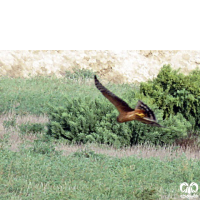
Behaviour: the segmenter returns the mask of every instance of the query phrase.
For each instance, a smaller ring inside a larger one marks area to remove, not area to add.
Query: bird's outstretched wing
[[[94,78],[95,80],[95,84],[98,90],[100,90],[100,91],[110,102],[116,106],[117,109],[120,113],[132,111],[135,109],[130,108],[128,104],[117,96],[110,91],[101,84],[97,78],[95,74]]]
[[[135,108],[135,109],[130,108],[128,104],[120,98],[114,94],[102,85],[97,78],[95,74],[94,78],[95,82],[95,85],[100,92],[113,104],[115,105],[120,114],[119,115],[117,119],[120,123],[128,121],[137,120],[143,123],[148,124],[152,126],[162,127],[157,121],[153,111],[145,104],[141,101],[139,100]]]

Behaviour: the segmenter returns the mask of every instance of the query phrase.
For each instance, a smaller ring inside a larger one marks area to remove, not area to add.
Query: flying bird
[[[148,106],[141,101],[140,100],[138,101],[136,106],[135,109],[130,108],[130,107],[127,103],[117,96],[110,91],[101,84],[95,74],[94,78],[95,82],[95,85],[100,92],[116,107],[119,112],[119,117],[118,115],[117,120],[120,124],[121,123],[129,121],[136,120],[146,124],[148,124],[152,126],[163,127],[158,123],[154,113]]]

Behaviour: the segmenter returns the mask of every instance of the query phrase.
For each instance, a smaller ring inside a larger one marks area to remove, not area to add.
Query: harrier
[[[97,89],[115,106],[119,112],[119,117],[118,115],[117,120],[120,124],[121,123],[129,121],[136,120],[146,124],[148,124],[152,126],[162,127],[164,127],[159,124],[158,124],[155,116],[152,110],[145,104],[141,101],[139,100],[135,108],[135,109],[130,108],[128,104],[110,91],[101,84],[95,74],[94,78]]]

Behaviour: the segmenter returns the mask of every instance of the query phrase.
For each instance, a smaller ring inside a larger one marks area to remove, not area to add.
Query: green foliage
[[[188,75],[184,75],[177,70],[173,70],[169,65],[165,65],[160,71],[157,77],[153,81],[149,81],[146,83],[141,83],[140,92],[147,96],[152,97],[159,108],[163,110],[164,114],[164,119],[168,119],[171,116],[180,113],[192,124],[193,128],[200,127],[200,70],[196,69]]]
[[[180,113],[165,120],[161,124],[169,128],[160,128],[149,126],[140,122],[135,121],[123,123],[118,123],[116,119],[118,112],[116,109],[107,99],[100,95],[100,97],[93,100],[90,98],[75,98],[71,100],[66,99],[65,103],[63,107],[55,107],[51,106],[49,110],[49,115],[50,121],[48,125],[48,134],[56,138],[65,138],[68,143],[79,143],[96,142],[102,144],[114,145],[115,147],[128,146],[141,143],[166,144],[172,144],[176,139],[187,135],[187,131],[191,128],[191,124],[185,120]],[[154,104],[152,104],[153,99],[149,98],[143,97],[144,102],[146,103],[154,110],[158,120],[163,119],[163,112]],[[139,98],[131,90],[127,91],[122,95],[134,108]]]
[[[39,133],[44,132],[45,128],[45,125],[40,123],[33,123],[27,122],[29,123],[19,125],[18,128],[19,126],[20,132],[23,134],[32,133],[36,134],[34,133]]]
[[[123,131],[124,124],[119,125],[116,121],[116,117],[117,113],[115,109],[104,99],[98,99],[92,100],[89,98],[79,98],[71,100],[66,99],[65,107],[51,107],[49,115],[50,119],[50,122],[48,126],[48,134],[49,134],[57,138],[63,137],[69,141],[75,143],[81,143],[92,142],[105,143],[113,145],[129,145],[130,139],[131,134],[124,130]]]

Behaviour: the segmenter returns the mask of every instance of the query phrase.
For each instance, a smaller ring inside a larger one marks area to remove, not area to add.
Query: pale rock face
[[[75,66],[81,69],[90,69],[92,70],[103,79],[117,83],[132,83],[130,82],[139,83],[156,77],[161,67],[165,64],[170,64],[175,69],[180,69],[180,71],[186,74],[190,71],[200,66],[200,51],[180,51],[144,50],[137,51],[135,50],[101,50],[93,51],[95,50],[50,51],[37,51],[0,51],[0,76],[21,77],[28,78],[28,77],[40,75],[55,75],[58,77],[64,76],[66,70],[72,71]]]

